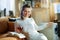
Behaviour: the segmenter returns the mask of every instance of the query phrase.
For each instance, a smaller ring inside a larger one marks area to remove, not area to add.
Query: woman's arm
[[[54,22],[50,22],[46,23],[42,23],[38,26],[35,22],[35,27],[37,27],[37,31],[43,30],[47,28],[52,27],[53,23]]]
[[[18,23],[15,23],[15,30],[16,32],[24,34],[27,38],[27,40],[29,39],[29,34],[28,33],[23,31],[23,26],[22,28],[19,24],[18,26]]]
[[[24,33],[22,34],[26,33],[28,32],[24,32],[23,27],[22,27],[17,23],[15,23],[15,31],[19,33]]]
[[[42,23],[38,26],[35,22],[33,18],[32,19],[33,23],[36,30],[39,31],[47,28],[52,25],[52,22],[46,23]],[[48,27],[48,25],[49,25],[49,26]]]

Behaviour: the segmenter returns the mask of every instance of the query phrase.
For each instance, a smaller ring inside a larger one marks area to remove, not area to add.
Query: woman
[[[31,6],[30,6],[27,4],[23,6],[21,12],[21,18],[18,20],[16,20],[16,25],[15,23],[16,27],[15,28],[16,32],[20,32],[24,33],[25,32],[29,34],[29,38],[31,39],[28,40],[49,40],[41,33],[37,32],[38,27],[35,22],[31,16],[31,12],[32,10]],[[21,29],[18,29],[19,28]]]

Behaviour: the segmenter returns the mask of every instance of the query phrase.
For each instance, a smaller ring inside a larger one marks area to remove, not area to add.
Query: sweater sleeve
[[[38,31],[42,30],[46,28],[48,23],[42,23],[38,26],[35,22],[33,18],[32,18],[34,25],[35,29]]]

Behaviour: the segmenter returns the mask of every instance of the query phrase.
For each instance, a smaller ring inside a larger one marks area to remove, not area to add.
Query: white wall
[[[0,0],[0,10],[4,10],[2,9],[6,8],[6,1],[8,0]]]

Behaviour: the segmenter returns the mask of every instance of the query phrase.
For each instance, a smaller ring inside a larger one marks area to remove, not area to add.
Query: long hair
[[[24,18],[23,15],[24,17],[23,12],[26,7],[27,8],[31,8],[31,6],[27,4],[23,5],[21,12],[21,19],[24,20]],[[31,15],[28,17],[31,18]]]

